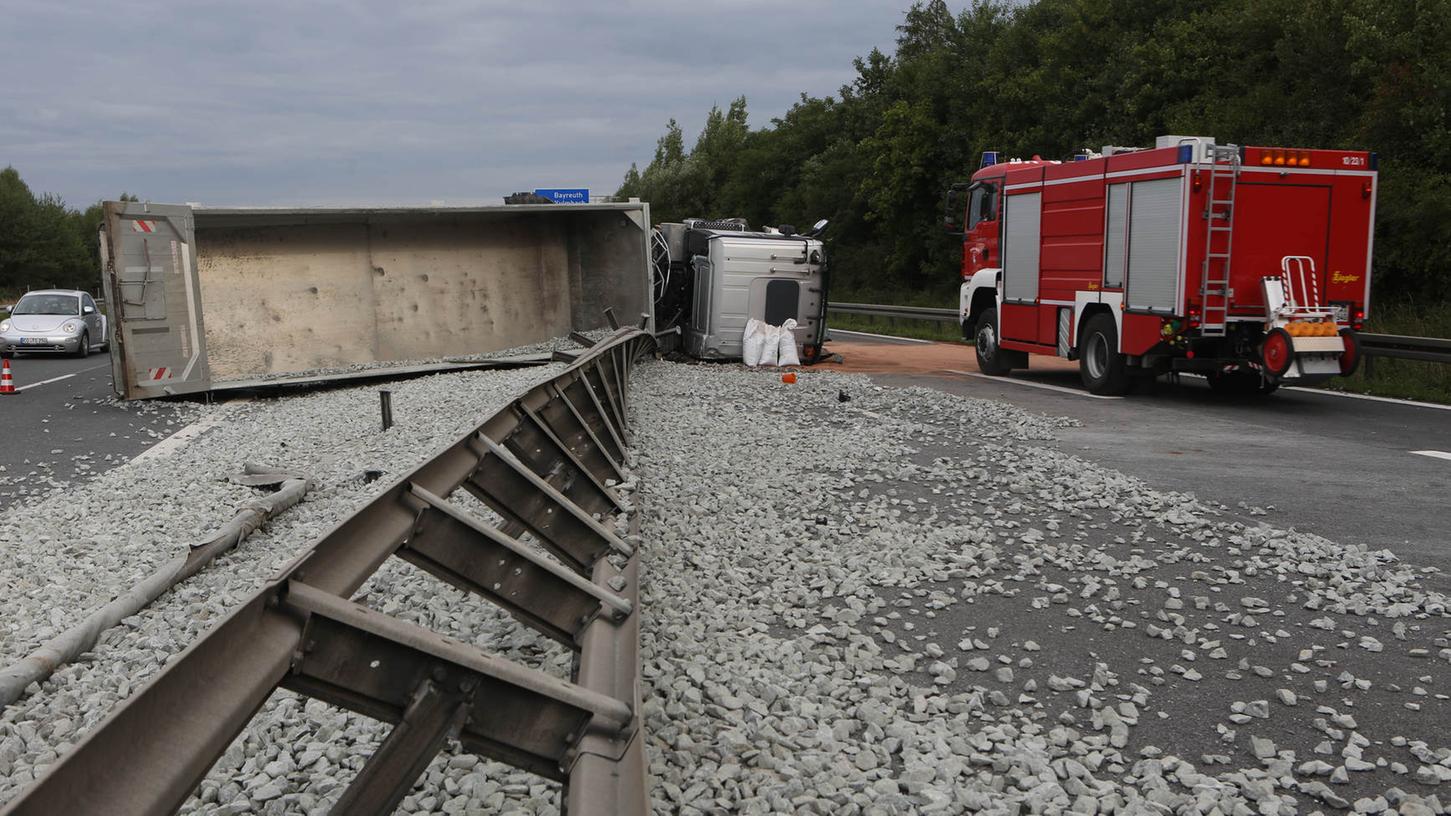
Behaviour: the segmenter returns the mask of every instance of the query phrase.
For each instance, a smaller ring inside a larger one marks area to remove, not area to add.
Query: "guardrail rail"
[[[913,319],[935,322],[952,323],[960,323],[960,315],[957,309],[945,308],[911,307],[841,302],[828,303],[827,311],[890,318]]]
[[[1451,363],[1451,339],[1417,337],[1367,333],[1360,333],[1356,335],[1360,343],[1362,354],[1368,358],[1381,357],[1444,363]],[[958,309],[946,308],[914,307],[844,302],[828,304],[828,311],[896,319],[910,319],[946,323],[958,323],[961,319]]]
[[[1451,339],[1361,333],[1357,335],[1364,356],[1368,357],[1382,357],[1445,363],[1451,363]]]
[[[652,334],[629,327],[592,342],[557,376],[531,389],[330,530],[274,580],[191,645],[2,810],[13,816],[80,814],[135,816],[176,812],[275,690],[282,688],[396,725],[333,806],[336,814],[390,814],[449,737],[466,749],[565,784],[562,802],[570,816],[643,815],[649,811],[639,686],[638,535],[616,533],[616,521],[627,505],[609,484],[621,480],[629,434],[626,389],[632,364],[656,347]],[[574,673],[568,680],[493,655],[349,600],[390,557],[402,558],[441,580],[497,604],[525,624],[575,650]],[[450,499],[461,488],[505,520],[498,526]]]

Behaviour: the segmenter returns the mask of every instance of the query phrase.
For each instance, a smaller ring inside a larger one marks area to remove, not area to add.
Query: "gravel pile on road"
[[[1443,576],[1397,563],[1393,555],[1262,524],[1191,496],[1165,492],[1060,452],[1044,441],[1060,423],[1007,405],[918,390],[883,390],[862,379],[807,371],[791,386],[771,372],[660,364],[644,367],[632,385],[644,544],[642,599],[646,716],[657,813],[1167,813],[1280,814],[1322,812],[1437,814],[1451,798],[1451,629]]]
[[[396,425],[386,433],[379,432],[376,388],[333,389],[306,395],[196,408],[203,418],[220,422],[169,455],[122,465],[75,489],[0,512],[0,597],[4,597],[0,659],[10,663],[226,521],[253,491],[224,481],[246,461],[259,462],[307,473],[320,484],[307,498],[198,575],[105,635],[94,651],[60,670],[0,714],[0,804],[7,800],[178,652],[251,594],[330,526],[435,451],[456,440],[532,385],[561,371],[561,364],[515,370],[443,374],[391,384]],[[216,769],[187,812],[310,812],[320,796],[353,775],[334,773],[337,763],[356,770],[387,731],[376,723],[279,691]],[[567,671],[568,659],[491,608],[398,561],[381,569],[363,589],[363,602],[499,652]],[[485,804],[509,795],[526,802],[537,793],[546,809],[554,799],[553,787],[525,774],[485,766],[472,757],[448,757],[428,772],[432,777],[447,774]],[[381,473],[372,483],[363,477],[367,469]]]
[[[808,370],[788,386],[774,372],[651,362],[632,381],[634,501],[643,511],[642,649],[649,753],[657,813],[1169,813],[1280,814],[1317,812],[1438,813],[1450,773],[1451,630],[1442,576],[1398,563],[1393,556],[1263,525],[1228,508],[1165,492],[1057,451],[1051,437],[1069,421],[924,389],[879,389],[864,378]],[[301,546],[377,490],[357,476],[371,466],[396,476],[554,368],[438,376],[394,385],[398,428],[378,435],[372,388],[212,408],[238,412],[169,459],[110,473],[74,493],[98,547],[51,559],[34,516],[0,516],[0,530],[27,525],[0,545],[21,552],[29,566],[2,573],[24,623],[5,634],[5,651],[20,654],[50,622],[45,610],[105,595],[95,571],[143,572],[247,496],[219,480],[247,459],[294,468],[322,478],[323,489],[214,566],[107,636],[89,658],[68,667],[0,717],[0,803],[11,796],[174,654],[250,593]],[[279,691],[215,767],[184,813],[324,813],[388,731],[377,722]],[[468,596],[395,559],[363,587],[361,603],[564,676],[571,655]],[[558,786],[450,748],[434,760],[403,813],[558,813]],[[117,490],[141,484],[140,497],[170,502],[175,518],[144,523],[145,503]],[[60,576],[48,590],[26,573]],[[159,522],[171,540],[143,535]]]

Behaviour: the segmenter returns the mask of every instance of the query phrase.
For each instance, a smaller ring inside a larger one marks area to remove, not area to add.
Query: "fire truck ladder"
[[[1235,200],[1241,167],[1238,145],[1206,145],[1205,150],[1209,165],[1208,193],[1203,216],[1207,223],[1201,278],[1201,298],[1203,313],[1201,332],[1203,336],[1223,336],[1226,332],[1231,295],[1230,275]]]

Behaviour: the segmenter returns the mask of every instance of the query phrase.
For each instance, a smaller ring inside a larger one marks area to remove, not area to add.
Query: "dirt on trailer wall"
[[[207,228],[205,220],[198,219],[199,272],[208,353],[213,379],[222,381],[380,361],[412,360],[482,352],[532,343],[567,333],[572,326],[568,227],[562,219],[455,216],[419,221],[330,223]]]

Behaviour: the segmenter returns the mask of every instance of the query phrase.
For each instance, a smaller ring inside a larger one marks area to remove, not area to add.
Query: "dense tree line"
[[[82,211],[71,210],[59,197],[52,194],[34,194],[13,166],[0,170],[0,295],[16,295],[29,289],[54,287],[80,289],[95,292],[101,285],[98,233],[103,218],[99,202]],[[122,200],[136,200],[123,193]]]
[[[1026,5],[981,1],[955,15],[942,0],[914,4],[899,27],[895,54],[875,51],[855,62],[857,77],[834,98],[803,97],[786,114],[760,129],[749,128],[744,97],[711,114],[691,151],[673,120],[644,171],[631,167],[619,192],[649,200],[656,221],[743,215],[756,224],[803,224],[829,217],[837,289],[859,295],[947,297],[955,286],[961,248],[940,229],[942,192],[975,171],[981,151],[993,149],[1024,157],[1066,158],[1082,148],[1109,144],[1150,145],[1159,134],[1209,135],[1238,144],[1374,150],[1380,158],[1375,277],[1379,297],[1440,303],[1451,297],[1451,47],[1451,0],[1204,0],[1039,0]]]

